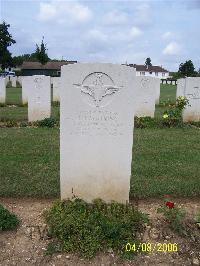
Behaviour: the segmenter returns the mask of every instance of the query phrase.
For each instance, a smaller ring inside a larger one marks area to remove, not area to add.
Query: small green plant
[[[198,213],[197,214],[195,218],[195,222],[196,222],[198,227],[200,228],[200,212]]]
[[[10,121],[5,122],[5,127],[10,127],[8,128],[13,127],[17,127],[18,125],[17,121],[12,120],[8,120]]]
[[[132,242],[136,241],[136,232],[143,230],[143,226],[145,222],[148,222],[148,216],[134,209],[132,205],[126,205],[115,203],[107,204],[100,200],[96,200],[91,204],[89,204],[80,199],[75,198],[74,200],[60,201],[55,202],[51,209],[45,213],[46,220],[49,227],[50,233],[55,240],[54,242],[56,246],[53,244],[48,248],[49,252],[60,250],[76,253],[84,257],[89,258],[93,257],[98,251],[106,251],[110,249],[120,254],[125,254],[125,246],[128,242],[132,241]]]
[[[15,229],[19,224],[20,222],[16,215],[9,212],[5,207],[0,204],[0,231],[11,230]]]
[[[148,117],[135,117],[135,127],[138,128],[150,128],[157,127],[159,125],[159,121],[154,118]]]
[[[179,125],[183,124],[182,117],[182,112],[185,107],[189,104],[189,102],[187,98],[183,96],[179,96],[176,101],[176,103],[175,105],[171,105],[169,106],[170,108],[163,113],[163,125],[169,127],[176,126],[181,126]]]
[[[56,126],[57,122],[57,120],[53,118],[45,118],[45,119],[38,121],[37,124],[39,127],[47,127],[51,128]]]
[[[58,107],[60,106],[60,102],[58,101],[53,101],[52,104],[53,105],[51,106]]]
[[[159,208],[157,210],[158,213],[162,213],[166,219],[169,224],[171,229],[175,232],[182,234],[184,229],[183,222],[183,221],[185,217],[185,211],[177,207],[175,207],[175,205],[173,202],[167,201],[164,206],[162,206]]]

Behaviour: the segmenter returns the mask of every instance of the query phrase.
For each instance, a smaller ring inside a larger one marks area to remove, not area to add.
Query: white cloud
[[[101,31],[96,29],[92,29],[91,31],[90,29],[87,35],[87,38],[90,39],[96,40],[97,41],[107,41],[107,35],[102,32]]]
[[[173,33],[169,31],[165,32],[163,35],[162,33],[162,38],[166,40],[167,39],[169,39],[173,37]]]
[[[125,13],[118,10],[114,10],[106,14],[105,15],[103,18],[104,24],[109,25],[118,25],[125,24],[128,20],[128,15]]]
[[[145,3],[141,4],[136,7],[136,11],[133,17],[133,20],[135,24],[142,26],[149,26],[147,25],[151,24],[152,20],[152,14],[151,9],[149,4]]]
[[[130,36],[133,38],[140,37],[138,36],[142,35],[143,32],[137,27],[132,27],[130,31]]]
[[[75,1],[73,2],[66,2],[58,0],[53,0],[52,2],[48,3],[40,3],[40,8],[38,18],[41,21],[54,21],[52,22],[58,21],[59,23],[63,23],[68,22],[69,24],[74,21],[75,22],[86,22],[91,19],[92,15],[92,13],[90,9],[86,6]]]
[[[165,55],[176,55],[180,54],[181,50],[181,46],[176,42],[171,42],[164,48],[163,53]]]

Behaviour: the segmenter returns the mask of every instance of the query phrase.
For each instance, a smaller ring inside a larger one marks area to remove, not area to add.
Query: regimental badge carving
[[[115,86],[115,85],[113,81],[107,74],[99,72],[89,74],[83,81],[82,84],[73,84],[73,85],[80,87],[81,93],[87,96],[86,100],[88,104],[98,108],[99,107],[103,107],[109,103],[111,99],[109,97],[119,91],[122,87],[123,86]]]
[[[36,94],[36,103],[40,104],[41,103],[41,99],[40,95],[41,91],[40,93],[41,88],[42,78],[41,77],[37,77],[34,79]]]
[[[142,88],[147,89],[149,85],[149,79],[147,78],[142,78],[141,81],[141,87],[144,87]]]
[[[188,93],[186,97],[187,97],[191,99],[200,99],[200,87],[197,86],[193,88],[193,92],[192,93]]]

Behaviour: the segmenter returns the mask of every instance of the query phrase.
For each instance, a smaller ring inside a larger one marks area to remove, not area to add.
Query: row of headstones
[[[28,104],[28,121],[34,121],[39,120],[50,117],[51,108],[51,104],[50,89],[52,83],[53,89],[53,101],[60,101],[61,79],[60,77],[52,77],[40,75],[34,76],[23,76],[21,80],[22,88],[22,104]],[[155,104],[159,104],[160,92],[160,83],[159,79],[150,77],[136,77],[136,81],[135,85],[138,91],[138,106],[135,115],[139,117],[143,117],[148,116],[154,117],[155,109]],[[3,102],[5,102],[5,91],[4,94],[4,98]],[[2,98],[0,101],[2,102]]]
[[[139,105],[143,110],[145,101],[153,101],[155,106],[155,86],[150,85],[155,81],[151,79],[137,78],[135,70],[127,66],[123,66],[106,64],[77,64],[69,66],[63,66],[61,71],[62,79],[61,96],[60,139],[60,164],[61,198],[72,198],[76,196],[90,202],[96,198],[100,198],[108,202],[112,200],[119,202],[126,203],[129,199],[132,156],[133,135],[134,131],[133,118],[137,111]],[[179,91],[178,86],[177,96],[181,95],[185,96],[189,99],[191,107],[187,108],[185,112],[194,112],[193,115],[200,120],[199,112],[200,110],[200,78],[188,78],[178,82],[185,88]]]
[[[61,85],[59,89],[59,94],[61,102],[60,109],[60,166],[61,198],[74,198],[74,196],[81,198],[89,202],[96,198],[100,198],[108,202],[112,200],[123,203],[129,201],[130,180],[131,172],[132,153],[134,122],[134,116],[138,111],[139,108],[144,109],[146,103],[152,101],[155,107],[156,91],[155,87],[156,81],[152,78],[136,77],[136,70],[127,66],[108,64],[78,64],[80,63],[61,67]],[[34,76],[27,78],[27,86],[29,111],[35,112],[31,117],[38,117],[37,112],[44,111],[45,115],[49,115],[50,111],[50,77],[42,76]],[[194,83],[185,79],[183,87],[185,88],[179,93],[188,97],[192,94],[190,105],[196,104],[193,108],[199,108],[199,83],[195,79]]]
[[[6,87],[8,83],[10,80],[11,84],[12,87],[16,87],[17,82],[19,82],[20,86],[22,82],[22,76],[7,76],[5,77]]]

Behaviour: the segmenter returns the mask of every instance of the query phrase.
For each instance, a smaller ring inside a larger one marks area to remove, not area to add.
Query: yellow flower
[[[163,117],[165,119],[169,117],[167,114],[164,114]]]

